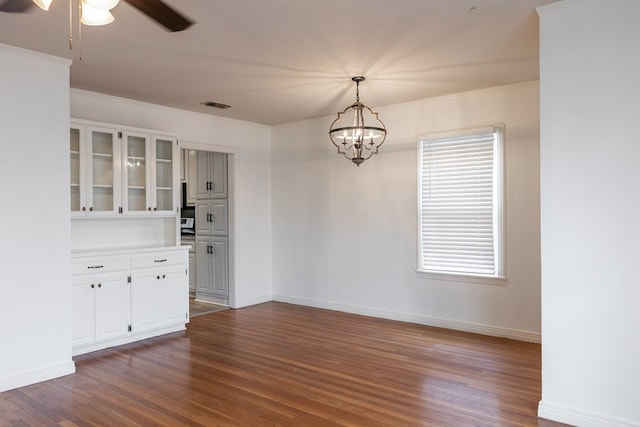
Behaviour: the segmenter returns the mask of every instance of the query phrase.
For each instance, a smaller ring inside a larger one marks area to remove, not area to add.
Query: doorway
[[[180,240],[182,245],[190,245],[189,258],[189,287],[191,316],[213,312],[227,308],[231,305],[233,278],[230,261],[232,257],[232,188],[233,154],[207,146],[204,150],[201,144],[181,142],[181,224]]]

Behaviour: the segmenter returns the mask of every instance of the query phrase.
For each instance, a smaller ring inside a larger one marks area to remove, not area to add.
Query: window
[[[504,192],[503,175],[504,171],[503,146],[504,125],[496,126],[445,136],[421,138],[419,142],[418,205],[419,233],[419,272],[442,275],[473,276],[496,278],[504,278],[503,245],[504,226],[503,216]]]

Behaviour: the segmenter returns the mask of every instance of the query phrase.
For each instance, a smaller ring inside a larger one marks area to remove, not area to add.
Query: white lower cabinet
[[[157,269],[136,271],[132,272],[131,292],[132,300],[132,332],[138,333],[170,325],[184,323],[188,320],[188,284],[185,266],[176,266]]]
[[[79,346],[128,336],[130,320],[129,299],[129,287],[127,281],[127,277],[120,274],[112,274],[80,279],[76,278],[72,286],[72,300],[73,312],[72,346]]]
[[[72,264],[72,319],[73,355],[80,354],[184,329],[188,320],[188,247],[177,247],[134,251],[105,252],[101,255],[74,256]]]

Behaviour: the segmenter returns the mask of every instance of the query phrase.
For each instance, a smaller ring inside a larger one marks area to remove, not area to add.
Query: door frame
[[[178,139],[178,149],[194,150],[198,151],[224,153],[227,154],[227,203],[228,239],[228,261],[229,299],[228,304],[230,308],[236,308],[235,268],[235,176],[236,156],[239,149],[229,146],[188,141]]]

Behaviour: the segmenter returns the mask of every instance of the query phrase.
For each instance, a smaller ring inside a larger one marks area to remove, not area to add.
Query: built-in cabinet
[[[223,153],[197,151],[196,216],[196,246],[196,299],[227,305],[229,301],[229,277],[228,210],[227,155]]]
[[[226,236],[228,232],[227,214],[228,210],[227,203],[227,199],[199,200],[196,201],[196,219],[195,224],[196,230],[196,235],[211,235]]]
[[[136,130],[116,127],[99,127],[84,123],[72,122],[70,129],[70,141],[71,211],[73,217],[102,217],[168,215],[177,215],[177,178],[179,171],[177,138],[157,135]]]
[[[176,246],[169,248],[109,251],[72,255],[72,332],[73,354],[80,354],[183,329],[188,321],[188,247]]]
[[[223,153],[198,151],[197,156],[196,199],[223,198],[227,198],[227,155]]]
[[[197,273],[196,292],[197,298],[203,300],[221,304],[228,304],[229,289],[228,270],[228,239],[225,237],[214,237],[200,236],[196,238],[196,257]]]
[[[76,355],[184,329],[189,319],[189,248],[179,245],[178,197],[180,166],[180,154],[177,139],[155,131],[73,119],[70,126],[70,181],[72,253],[71,307],[72,317],[72,353]]]
[[[120,214],[121,170],[121,143],[116,129],[77,125],[72,124],[70,130],[70,173],[71,211],[74,216],[113,216]]]
[[[79,347],[118,338],[125,337],[129,334],[129,302],[130,296],[126,273],[122,272],[115,273],[105,273],[73,276],[72,285],[72,303],[73,347]]]
[[[132,215],[171,214],[175,213],[174,204],[174,184],[175,168],[177,164],[176,157],[178,152],[176,139],[174,138],[129,131],[124,131],[122,140],[124,156],[123,163],[123,213]]]

